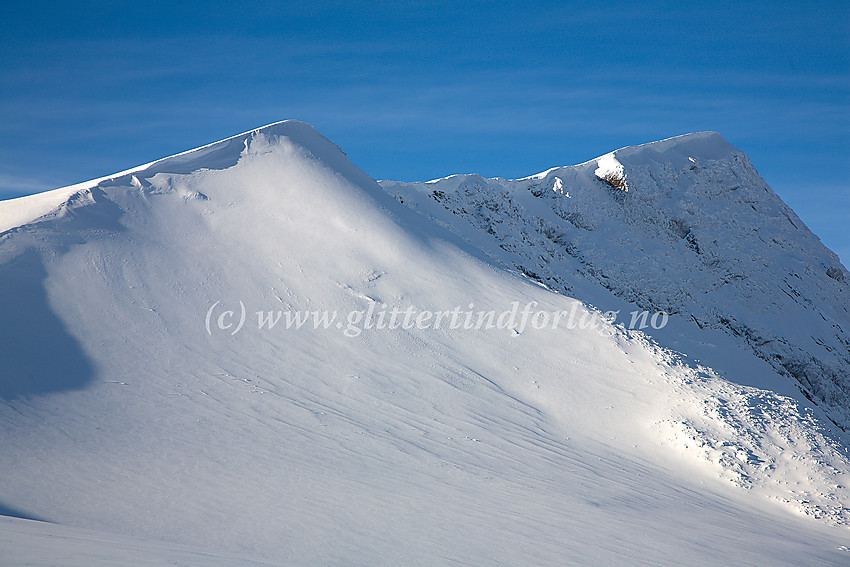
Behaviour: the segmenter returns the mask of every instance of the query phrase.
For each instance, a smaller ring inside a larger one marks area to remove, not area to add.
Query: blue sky
[[[235,3],[177,1],[167,2],[36,2],[4,7],[0,20],[0,199],[95,178],[289,117],[306,120],[340,145],[363,170],[378,179],[423,180],[466,171],[490,176],[521,177],[556,166],[582,162],[622,146],[642,143],[692,131],[715,130],[747,154],[765,179],[844,262],[850,261],[850,166],[850,9],[845,2],[599,2],[363,2]]]

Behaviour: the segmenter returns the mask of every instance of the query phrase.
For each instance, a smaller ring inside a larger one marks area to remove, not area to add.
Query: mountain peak
[[[255,151],[263,151],[261,148],[273,145],[281,138],[286,138],[293,144],[301,148],[333,169],[341,169],[349,173],[353,166],[341,148],[326,138],[313,126],[306,122],[291,119],[273,123],[206,145],[161,159],[115,175],[105,179],[116,179],[131,173],[145,173],[147,177],[160,173],[169,173],[184,174],[203,169],[226,169],[236,164],[242,156],[252,151],[252,145],[256,143]]]
[[[669,162],[675,167],[684,167],[699,160],[718,160],[742,153],[723,138],[721,134],[711,131],[686,134],[640,145],[625,147],[612,152],[618,160],[635,164],[643,162]]]
[[[699,132],[619,149],[579,165],[551,169],[538,175],[516,180],[451,178],[426,184],[385,184],[406,206],[417,207],[447,226],[456,226],[458,216],[480,231],[502,263],[568,295],[578,289],[577,274],[641,308],[683,315],[699,329],[711,328],[728,334],[783,376],[794,380],[805,395],[822,403],[835,422],[850,430],[847,336],[848,321],[846,273],[833,253],[825,248],[786,204],[772,191],[745,156],[716,132]]]
[[[265,153],[285,138],[302,158],[312,159],[356,185],[363,187],[375,187],[375,181],[351,162],[341,148],[326,138],[309,123],[291,119],[273,123],[215,142],[104,177],[38,194],[0,202],[0,233],[22,226],[59,211],[77,195],[97,187],[111,187],[116,186],[139,187],[147,184],[146,180],[160,174],[184,175],[203,170],[223,170],[235,166],[241,158],[252,153]]]
[[[710,131],[705,131],[685,134],[642,144],[623,147],[583,163],[576,166],[557,166],[535,174],[516,180],[521,181],[529,180],[533,181],[544,179],[554,172],[567,168],[592,165],[597,166],[600,159],[609,163],[612,157],[617,161],[622,159],[624,164],[638,165],[642,163],[670,163],[675,167],[682,167],[689,166],[699,160],[718,160],[734,155],[744,155],[741,151],[730,144],[718,132]]]

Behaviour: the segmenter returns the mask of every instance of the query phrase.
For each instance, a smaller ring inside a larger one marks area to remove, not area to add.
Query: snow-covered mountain
[[[832,422],[847,425],[848,273],[760,179],[745,157],[715,134],[697,134],[622,150],[580,166],[559,168],[519,181],[460,175],[423,184],[376,183],[309,125],[289,120],[100,180],[0,204],[0,512],[64,525],[6,519],[0,524],[1,562],[51,564],[69,542],[107,564],[132,562],[309,565],[408,565],[769,564],[846,564],[850,502],[847,438]],[[363,314],[464,312],[507,314],[515,304],[542,313],[569,312],[593,325],[424,325],[366,326]],[[664,328],[629,329],[629,312],[644,309],[672,313]],[[339,315],[330,324],[286,329],[286,317],[309,310]]]
[[[766,184],[743,153],[730,146],[718,133],[704,132],[622,149],[577,166],[555,168],[521,180],[485,179],[476,175],[458,175],[426,183],[383,183],[396,197],[449,227],[468,224],[490,235],[492,243],[481,247],[497,260],[560,292],[572,294],[577,278],[597,283],[633,305],[677,315],[702,329],[719,329],[731,335],[782,374],[794,378],[806,396],[817,401],[843,429],[850,428],[850,273]]]

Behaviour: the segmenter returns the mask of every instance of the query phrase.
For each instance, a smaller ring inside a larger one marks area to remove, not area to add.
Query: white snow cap
[[[718,160],[741,152],[731,145],[717,132],[708,131],[687,134],[645,144],[618,149],[611,153],[620,161],[624,163],[637,163],[649,161],[658,162],[667,162],[676,167],[686,167],[694,162],[693,157],[697,160]]]
[[[286,138],[313,158],[357,185],[364,186],[374,186],[374,180],[350,162],[344,152],[335,144],[326,138],[310,124],[299,120],[283,120],[216,142],[170,156],[117,173],[77,184],[33,195],[0,201],[0,233],[31,223],[56,212],[75,195],[104,184],[123,183],[137,187],[141,186],[140,178],[151,178],[159,173],[185,174],[204,169],[220,170],[234,166],[245,154],[262,152],[280,138]]]

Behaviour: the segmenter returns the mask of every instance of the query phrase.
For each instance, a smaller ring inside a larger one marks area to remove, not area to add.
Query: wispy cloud
[[[24,177],[0,173],[0,199],[7,199],[36,193],[52,189],[58,187],[54,183],[48,180],[34,177]]]

